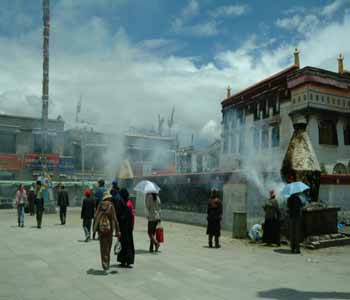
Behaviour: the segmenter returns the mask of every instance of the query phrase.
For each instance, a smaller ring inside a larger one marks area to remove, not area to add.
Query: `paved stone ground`
[[[278,249],[252,244],[246,241],[232,240],[227,232],[223,232],[222,249],[210,249],[206,247],[206,237],[204,228],[174,223],[164,223],[166,243],[159,254],[149,254],[147,250],[146,221],[137,217],[135,231],[136,263],[133,269],[118,269],[114,255],[112,268],[107,275],[102,275],[100,263],[98,242],[84,243],[78,210],[70,210],[66,227],[59,225],[59,215],[44,215],[43,227],[40,231],[35,226],[35,218],[25,215],[25,228],[17,228],[16,223],[16,215],[14,210],[0,210],[0,300],[58,299],[62,300],[81,299],[116,299],[141,300],[158,299],[162,300],[217,299],[291,299],[297,300],[326,299],[350,299],[350,247],[331,248],[314,251],[303,251],[303,255],[293,255],[285,248]]]

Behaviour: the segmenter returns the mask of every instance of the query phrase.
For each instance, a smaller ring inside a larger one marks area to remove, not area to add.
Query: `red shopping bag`
[[[163,227],[157,227],[156,230],[156,240],[160,243],[164,243],[164,231]]]

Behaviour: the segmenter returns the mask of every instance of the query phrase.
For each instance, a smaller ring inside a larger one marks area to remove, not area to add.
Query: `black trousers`
[[[301,216],[294,216],[290,218],[290,241],[291,251],[294,252],[299,252],[300,250],[300,246],[301,226]]]
[[[60,218],[61,224],[65,224],[66,222],[66,217],[67,207],[65,206],[60,206]]]
[[[91,231],[92,219],[83,219],[83,228],[85,233],[85,237],[87,238],[89,237],[90,239]]]
[[[42,221],[43,211],[45,211],[41,208],[40,208],[36,210],[36,214],[37,226],[40,227],[41,227]]]

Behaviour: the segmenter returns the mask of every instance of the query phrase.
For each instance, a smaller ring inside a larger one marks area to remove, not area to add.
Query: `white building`
[[[294,55],[295,64],[231,96],[229,89],[227,97],[222,103],[223,124],[222,133],[222,152],[220,160],[220,169],[225,170],[239,169],[243,164],[256,166],[257,160],[266,171],[279,169],[293,131],[293,122],[306,122],[309,135],[321,166],[328,173],[350,173],[350,73],[343,70],[343,59],[341,55],[338,59],[338,73],[312,67],[299,68],[299,54],[296,50]]]

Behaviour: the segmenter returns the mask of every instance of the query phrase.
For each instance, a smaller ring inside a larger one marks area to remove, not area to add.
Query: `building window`
[[[279,145],[280,139],[279,126],[275,126],[273,127],[272,128],[272,139],[271,143],[272,147],[278,147]]]
[[[313,100],[313,95],[314,94],[310,93],[310,100]]]
[[[242,130],[241,129],[239,136],[239,153],[243,153],[245,145],[244,135],[244,131]]]
[[[34,145],[33,149],[35,153],[41,153],[42,151],[42,135],[40,134],[34,134]],[[52,153],[53,151],[53,137],[49,135],[47,137],[47,149],[46,153]]]
[[[268,107],[268,103],[265,99],[261,101],[260,104],[260,114],[262,114],[262,118],[267,118],[268,116],[268,112],[267,105]]]
[[[225,135],[224,137],[223,148],[223,152],[224,154],[228,153],[228,135]]]
[[[269,146],[269,132],[267,127],[264,127],[262,130],[262,148],[268,148]]]
[[[319,95],[317,93],[315,97],[317,102],[318,100],[319,102]]]
[[[307,97],[305,93],[304,95],[304,101],[308,100],[307,99]]]
[[[0,132],[0,142],[1,140],[0,147],[0,153],[8,154],[12,154],[16,153],[16,136],[14,133],[6,132]]]
[[[319,122],[319,144],[330,145],[338,145],[338,141],[337,134],[336,125],[335,121],[329,120],[324,120]]]
[[[231,141],[230,145],[231,143],[230,147],[231,153],[236,153],[236,148],[235,150],[236,144],[235,140],[236,136],[237,135],[232,135],[231,137]]]
[[[346,124],[345,126],[344,124],[344,144],[346,145],[350,145],[350,124]]]
[[[253,144],[256,149],[258,149],[260,144],[260,132],[258,128],[253,128],[252,133],[253,131]]]
[[[322,104],[324,101],[324,96],[322,96],[321,98]]]

